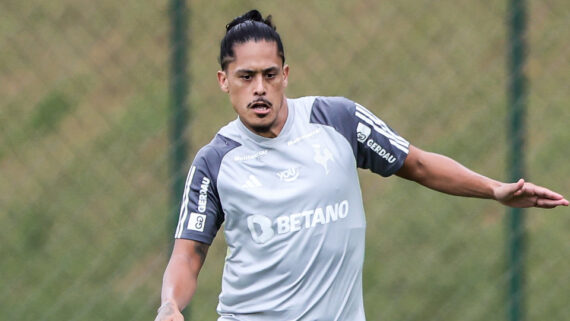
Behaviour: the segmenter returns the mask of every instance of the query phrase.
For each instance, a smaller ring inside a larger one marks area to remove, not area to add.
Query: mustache
[[[269,101],[263,98],[259,98],[251,102],[247,105],[248,108],[251,107],[256,104],[261,102],[269,106],[270,107],[272,107],[272,103]]]

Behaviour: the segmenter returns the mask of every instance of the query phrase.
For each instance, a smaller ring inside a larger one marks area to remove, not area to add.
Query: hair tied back
[[[249,21],[256,22],[260,22],[265,24],[272,28],[274,30],[276,30],[276,28],[272,23],[271,19],[271,15],[270,15],[265,19],[263,19],[262,15],[259,11],[254,9],[236,18],[226,25],[226,33],[230,31],[231,29],[240,24]]]

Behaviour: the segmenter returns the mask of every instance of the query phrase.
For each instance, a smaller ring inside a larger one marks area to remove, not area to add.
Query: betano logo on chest
[[[343,201],[317,208],[280,216],[273,221],[269,217],[258,214],[251,215],[247,217],[247,224],[253,240],[257,243],[262,244],[270,240],[277,234],[284,234],[296,232],[305,229],[313,228],[318,225],[325,225],[340,220],[344,219],[348,216],[349,210],[349,203],[347,199]]]
[[[281,216],[276,218],[277,228],[277,233],[281,234],[298,231],[302,229],[306,229],[314,227],[318,224],[322,225],[342,219],[346,218],[348,214],[349,204],[347,200],[332,205],[327,205],[325,208],[319,207],[312,210],[305,210],[299,213],[295,213],[288,215]]]

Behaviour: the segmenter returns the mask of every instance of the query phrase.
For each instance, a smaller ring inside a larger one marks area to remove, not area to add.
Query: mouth
[[[257,99],[259,100],[254,101],[249,104],[248,103],[248,108],[251,109],[258,114],[265,114],[269,112],[271,108],[272,104],[268,101],[264,99]]]

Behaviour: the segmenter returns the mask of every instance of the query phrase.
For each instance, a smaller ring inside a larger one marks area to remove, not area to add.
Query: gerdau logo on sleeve
[[[208,188],[210,183],[210,179],[206,177],[203,177],[201,186],[200,187],[198,203],[198,211],[203,214],[206,210],[208,193]]]
[[[203,177],[200,187],[198,199],[198,212],[200,213],[191,212],[188,222],[187,229],[202,232],[204,231],[205,224],[207,216],[204,214],[200,214],[205,212],[207,208],[208,195],[208,191],[210,180],[208,177]]]
[[[380,145],[373,140],[369,139],[366,144],[370,147],[370,149],[377,153],[380,157],[384,159],[388,162],[390,163],[394,163],[396,161],[396,157],[392,155],[388,152]]]

